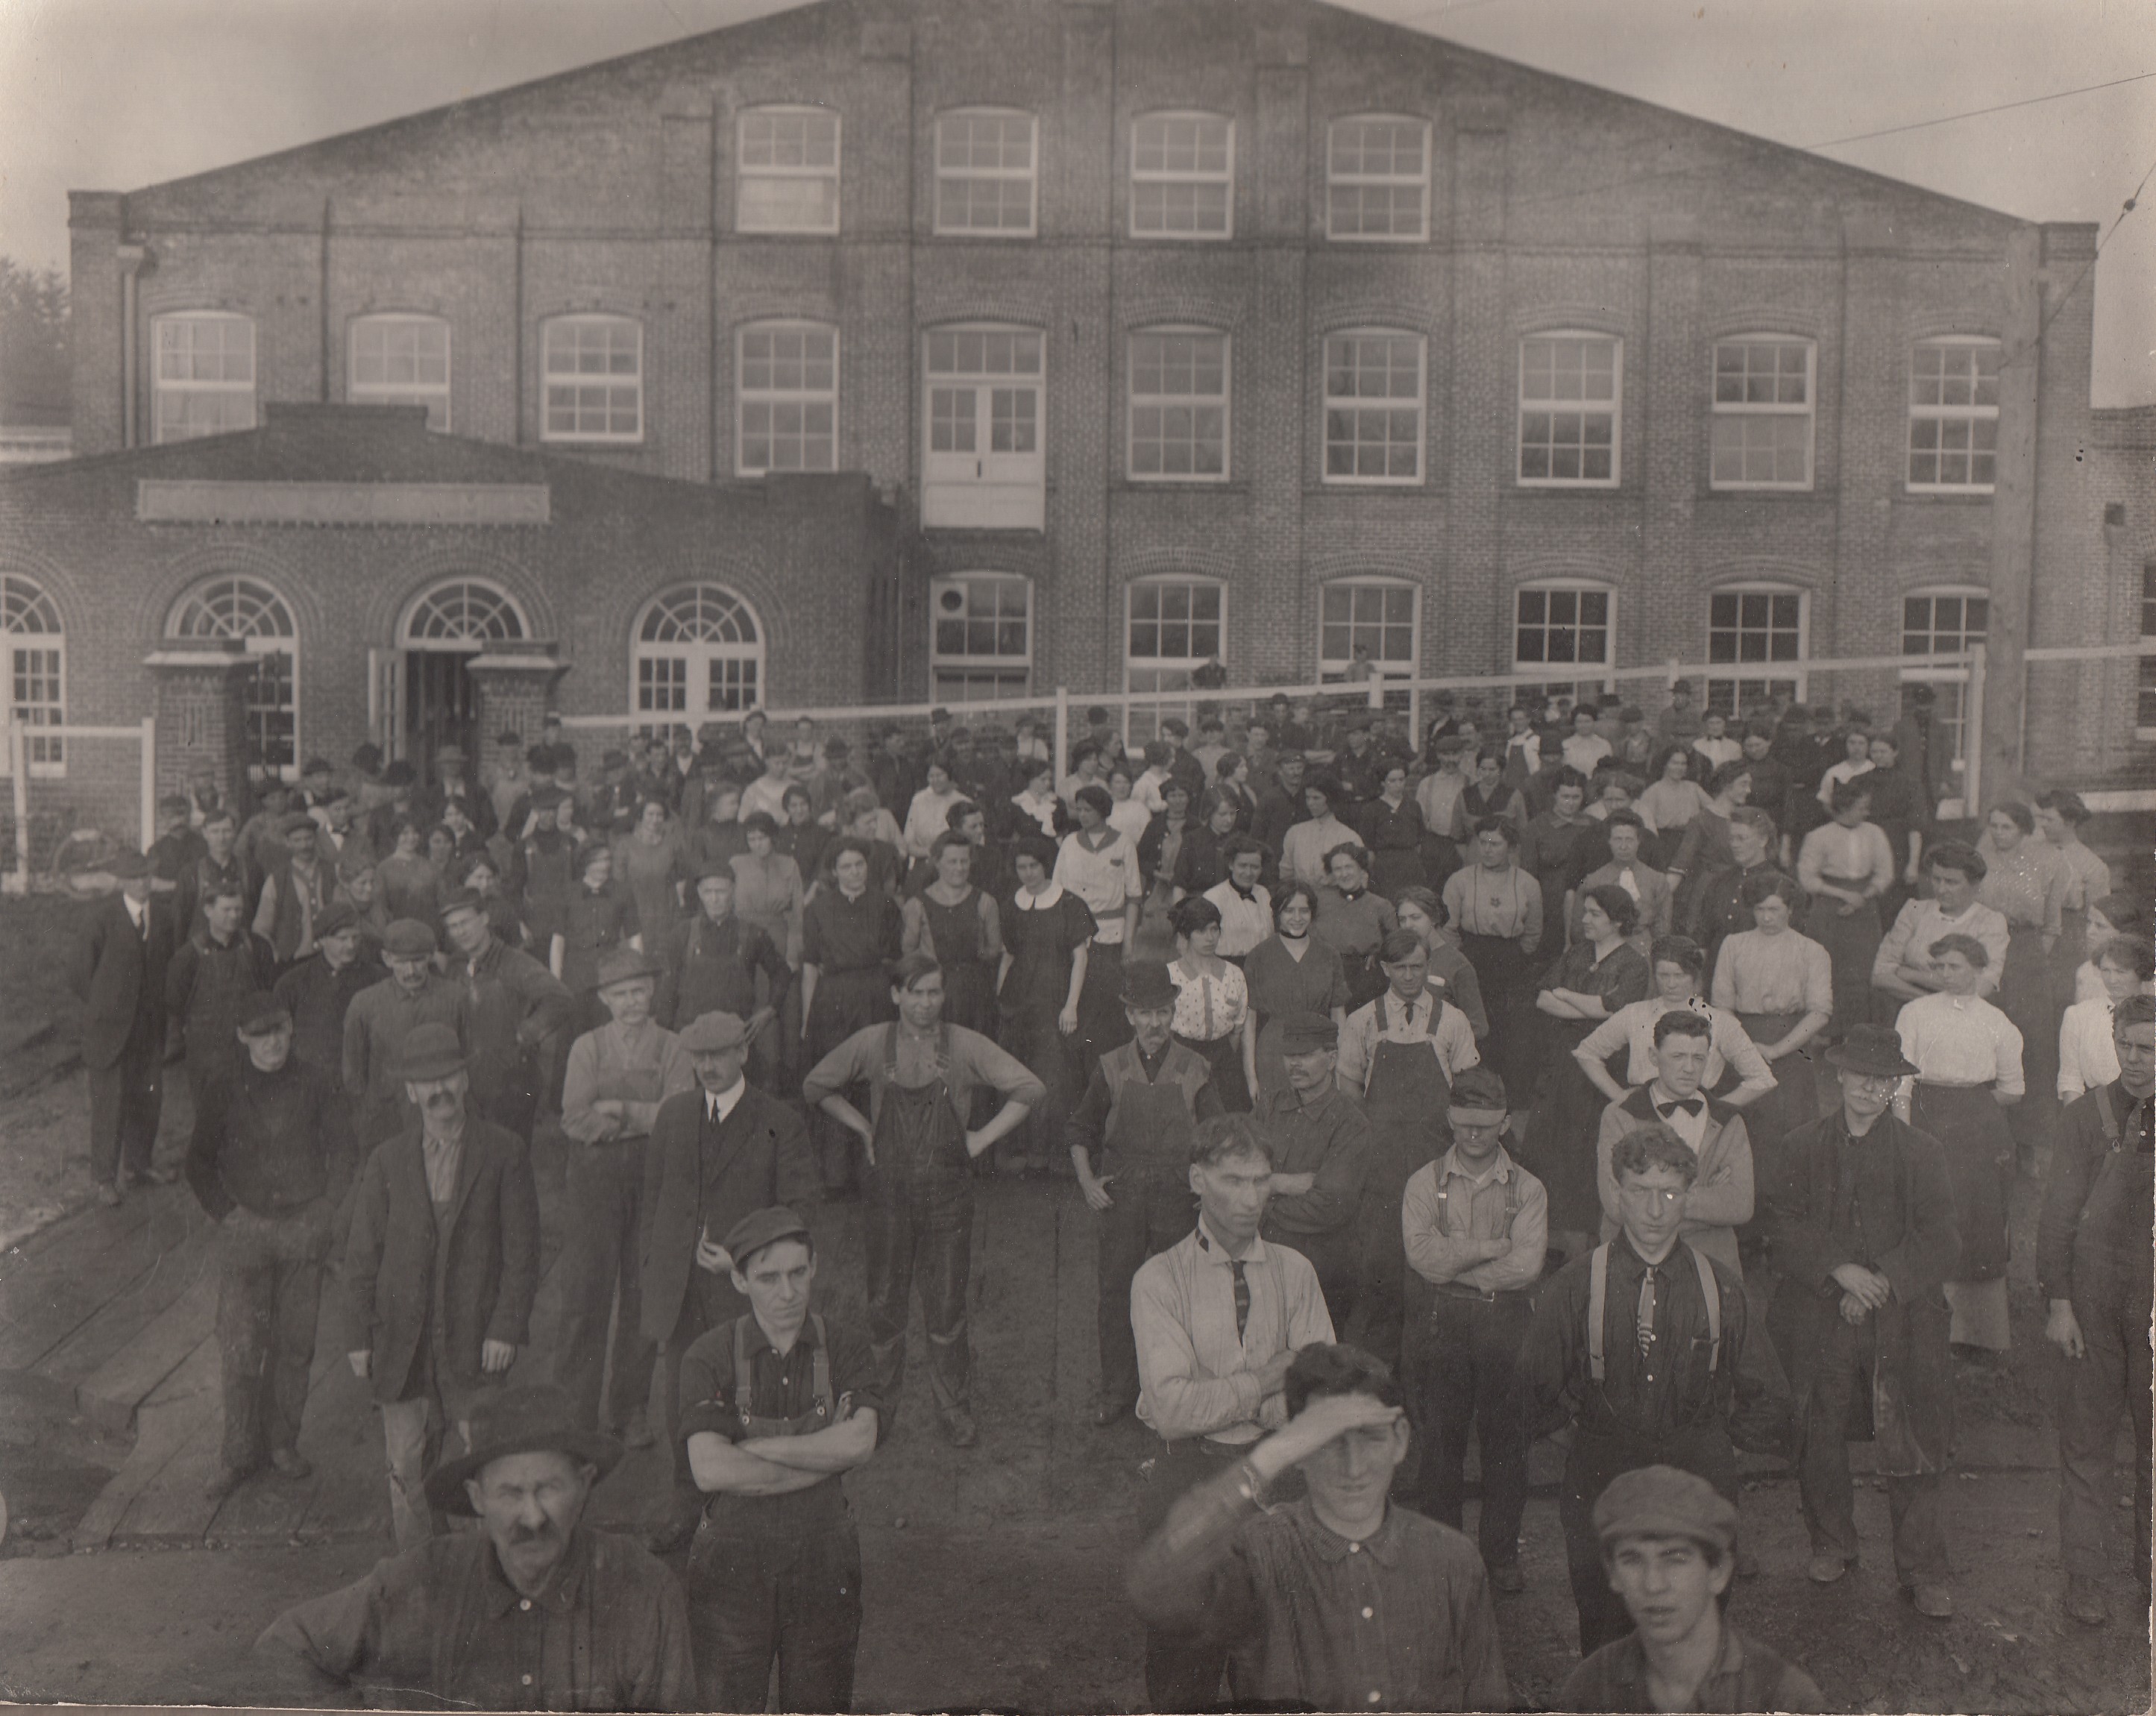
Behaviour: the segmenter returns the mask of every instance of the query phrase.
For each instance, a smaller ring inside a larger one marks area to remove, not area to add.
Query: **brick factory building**
[[[1625,665],[1714,660],[1710,702],[1746,708],[1779,689],[1892,714],[1904,673],[1808,675],[1808,660],[1894,653],[2116,641],[2141,625],[2155,483],[2144,454],[2092,462],[2089,384],[2093,225],[2032,223],[1304,0],[822,0],[818,3],[180,182],[73,198],[74,465],[0,479],[5,615],[25,719],[123,722],[156,712],[156,660],[227,633],[269,663],[249,691],[312,751],[424,731],[411,699],[475,696],[460,662],[511,653],[554,660],[548,694],[570,715],[666,711],[668,603],[731,616],[731,655],[704,622],[686,710],[755,692],[772,705],[1173,688],[1216,655],[1233,684],[1308,684],[1346,673],[1356,646],[1398,676],[1532,672],[1571,686]],[[373,449],[395,443],[398,470],[554,491],[548,523],[213,522],[143,508],[164,479],[254,482],[297,437],[313,483],[374,483]],[[2147,777],[2128,661],[2084,675],[2031,672],[2025,767],[2101,786]],[[345,427],[325,406],[417,405],[434,433]]]

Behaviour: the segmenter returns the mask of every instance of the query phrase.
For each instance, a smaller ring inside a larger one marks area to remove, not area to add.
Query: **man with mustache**
[[[258,1639],[255,1653],[270,1669],[280,1700],[303,1705],[336,1702],[370,1689],[402,1704],[421,1691],[442,1707],[483,1709],[683,1710],[695,1707],[696,1692],[684,1600],[671,1572],[630,1539],[588,1528],[583,1518],[592,1489],[623,1457],[619,1442],[575,1426],[567,1395],[552,1386],[501,1390],[474,1408],[471,1451],[429,1474],[427,1496],[443,1512],[477,1516],[480,1529],[444,1534],[380,1563],[360,1581],[286,1611]]]

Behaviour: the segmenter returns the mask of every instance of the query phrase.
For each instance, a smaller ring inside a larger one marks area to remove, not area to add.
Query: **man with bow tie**
[[[1681,1009],[1665,1014],[1655,1023],[1653,1043],[1656,1076],[1603,1109],[1597,1143],[1598,1184],[1602,1210],[1601,1239],[1614,1240],[1621,1227],[1621,1197],[1612,1166],[1616,1143],[1632,1130],[1658,1123],[1666,1126],[1694,1153],[1699,1169],[1686,1199],[1678,1234],[1686,1243],[1742,1276],[1736,1229],[1753,1219],[1755,1168],[1743,1116],[1701,1088],[1712,1046],[1712,1022],[1702,1014]]]

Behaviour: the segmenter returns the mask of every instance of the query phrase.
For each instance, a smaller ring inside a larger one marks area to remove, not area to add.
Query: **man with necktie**
[[[162,1072],[166,1029],[166,976],[177,936],[172,914],[153,902],[150,861],[140,852],[123,851],[109,866],[121,891],[96,906],[90,916],[69,973],[70,987],[83,1004],[80,1051],[89,1083],[91,1165],[102,1204],[120,1204],[131,1176],[160,1182],[172,1176],[151,1165],[162,1110]]]

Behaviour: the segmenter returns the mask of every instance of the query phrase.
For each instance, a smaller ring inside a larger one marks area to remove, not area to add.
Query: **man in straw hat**
[[[420,1481],[448,1424],[464,1431],[476,1396],[501,1383],[527,1333],[537,1282],[540,1231],[536,1188],[524,1141],[469,1112],[470,1071],[455,1030],[432,1022],[416,1026],[402,1042],[396,1072],[418,1119],[375,1149],[360,1174],[343,1261],[348,1359],[356,1375],[370,1382],[383,1419],[393,1522],[399,1547],[411,1549],[434,1530]]]
[[[162,1109],[167,969],[183,930],[166,903],[153,899],[150,862],[141,853],[123,850],[109,866],[120,888],[88,913],[69,974],[69,986],[82,1004],[80,1051],[89,1084],[91,1169],[104,1205],[121,1203],[130,1174],[150,1179]]]
[[[1944,1282],[1954,1274],[1960,1244],[1951,1183],[1941,1144],[1891,1112],[1898,1084],[1916,1072],[1890,1026],[1857,1025],[1827,1057],[1837,1071],[1840,1100],[1832,1111],[1782,1141],[1782,1170],[1766,1195],[1762,1229],[1782,1276],[1768,1327],[1798,1396],[1799,1493],[1813,1550],[1808,1575],[1821,1585],[1840,1580],[1858,1555],[1846,1440],[1852,1403],[1861,1402],[1876,1440],[1877,1470],[1886,1477],[1897,1577],[1920,1613],[1941,1621],[1953,1615],[1941,1485],[1952,1442],[1952,1382]]]
[[[1635,1625],[1633,1632],[1595,1651],[1573,1670],[1556,1700],[1562,1709],[1622,1712],[1673,1709],[1808,1712],[1824,1708],[1822,1695],[1807,1674],[1758,1640],[1739,1632],[1722,1615],[1721,1600],[1734,1574],[1737,1509],[1704,1478],[1675,1467],[1657,1464],[1628,1472],[1614,1479],[1594,1504],[1592,1519],[1607,1575]]]
[[[593,1529],[583,1518],[592,1489],[619,1461],[623,1449],[610,1438],[576,1426],[566,1395],[551,1385],[500,1390],[474,1408],[470,1451],[439,1466],[426,1480],[428,1498],[443,1512],[478,1517],[480,1529],[444,1534],[381,1562],[359,1581],[285,1611],[258,1639],[254,1651],[276,1677],[274,1695],[296,1705],[341,1702],[366,1689],[405,1704],[421,1694],[441,1707],[482,1709],[685,1710],[696,1708],[696,1689],[684,1600],[671,1571],[629,1538]]]
[[[563,1087],[561,1128],[572,1144],[567,1169],[567,1230],[562,1254],[563,1310],[557,1371],[583,1426],[621,1431],[632,1448],[650,1445],[646,1410],[655,1349],[643,1333],[639,1251],[647,1143],[665,1099],[690,1089],[696,1081],[690,1058],[674,1033],[653,1022],[651,1012],[660,968],[649,955],[625,948],[610,950],[598,959],[597,992],[610,1022],[578,1037],[569,1052]],[[616,1328],[610,1385],[606,1385],[608,1328]]]
[[[362,1148],[372,1147],[410,1127],[414,1118],[399,1066],[403,1045],[412,1032],[428,1025],[448,1027],[463,1055],[472,1041],[471,1004],[466,987],[437,973],[433,963],[438,944],[433,927],[416,919],[400,918],[388,923],[382,951],[389,974],[352,999],[345,1015],[341,1083],[346,1092],[357,1105],[357,1124]]]

